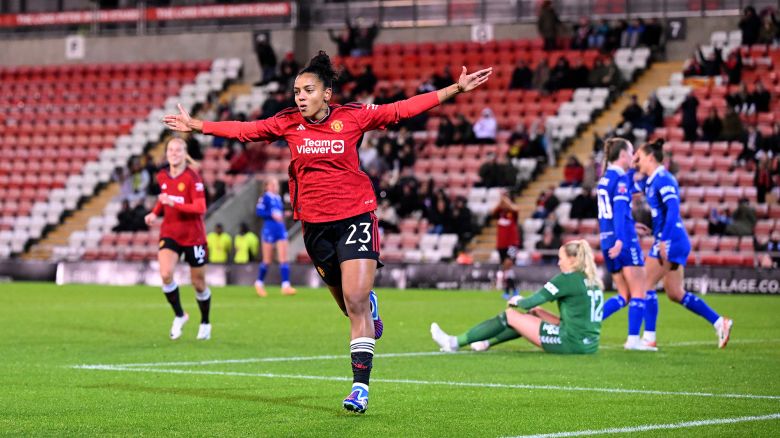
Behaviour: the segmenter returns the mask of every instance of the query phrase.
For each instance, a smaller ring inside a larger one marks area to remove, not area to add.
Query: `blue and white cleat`
[[[375,334],[375,339],[377,340],[381,338],[383,331],[383,323],[379,315],[377,297],[375,292],[372,289],[369,294],[370,307],[372,318],[374,322]]]
[[[362,414],[366,411],[368,403],[368,386],[361,383],[353,383],[352,391],[348,397],[343,400],[343,405],[346,410]]]

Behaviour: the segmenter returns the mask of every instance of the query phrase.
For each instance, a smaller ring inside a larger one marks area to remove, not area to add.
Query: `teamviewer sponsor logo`
[[[302,145],[297,145],[296,149],[299,154],[343,154],[345,146],[344,144],[344,140],[314,140],[306,138]]]

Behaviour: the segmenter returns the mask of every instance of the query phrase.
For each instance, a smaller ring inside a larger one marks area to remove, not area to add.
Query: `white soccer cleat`
[[[481,341],[474,342],[470,344],[470,348],[474,351],[479,352],[487,351],[489,349],[490,345],[489,341],[485,340]]]
[[[725,317],[721,317],[720,324],[716,324],[716,331],[718,338],[718,347],[721,349],[725,348],[730,338],[730,332],[732,328],[733,324],[733,320],[729,318]]]
[[[206,340],[210,339],[211,335],[211,324],[202,324],[204,323],[200,324],[198,333],[196,339],[199,340]]]
[[[187,313],[183,313],[185,314],[181,317],[175,317],[172,324],[170,332],[170,340],[176,340],[180,338],[182,334],[182,329],[185,323],[188,321],[189,317]]]
[[[446,333],[435,322],[431,324],[430,330],[433,339],[440,347],[440,351],[445,352],[453,352],[457,351],[457,339],[453,336],[451,336]]]
[[[641,340],[637,340],[635,341],[627,341],[624,345],[624,350],[639,351],[654,351],[652,352],[659,351],[657,347],[646,342]]]

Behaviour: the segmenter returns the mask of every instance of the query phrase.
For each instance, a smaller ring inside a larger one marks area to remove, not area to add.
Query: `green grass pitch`
[[[730,345],[718,351],[714,331],[705,321],[660,296],[659,353],[623,352],[627,313],[623,310],[604,323],[601,352],[591,356],[563,357],[543,354],[521,338],[484,353],[438,354],[428,332],[432,320],[455,334],[503,310],[499,292],[379,290],[380,309],[385,325],[385,337],[378,342],[371,387],[369,410],[362,416],[343,411],[341,401],[348,393],[351,377],[348,355],[348,322],[324,289],[302,289],[295,297],[284,297],[271,287],[269,298],[259,299],[250,286],[214,289],[212,340],[195,341],[199,313],[190,287],[182,288],[183,303],[191,318],[180,341],[167,340],[172,314],[159,289],[148,287],[59,286],[36,283],[0,284],[0,435],[6,436],[342,436],[366,437],[471,436],[510,436],[605,430],[643,436],[780,436],[780,296],[706,296],[712,307],[736,320]]]

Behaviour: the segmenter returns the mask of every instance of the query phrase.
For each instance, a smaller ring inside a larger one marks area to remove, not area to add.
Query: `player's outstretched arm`
[[[183,108],[181,104],[176,104],[179,110],[179,114],[171,114],[163,116],[163,122],[169,129],[181,132],[202,131],[203,126],[203,122],[197,119],[193,119],[187,111]]]
[[[454,84],[437,91],[438,98],[440,103],[445,101],[460,93],[468,92],[478,87],[487,81],[492,73],[493,68],[491,67],[468,74],[465,66],[463,66],[461,74],[457,82]]]

